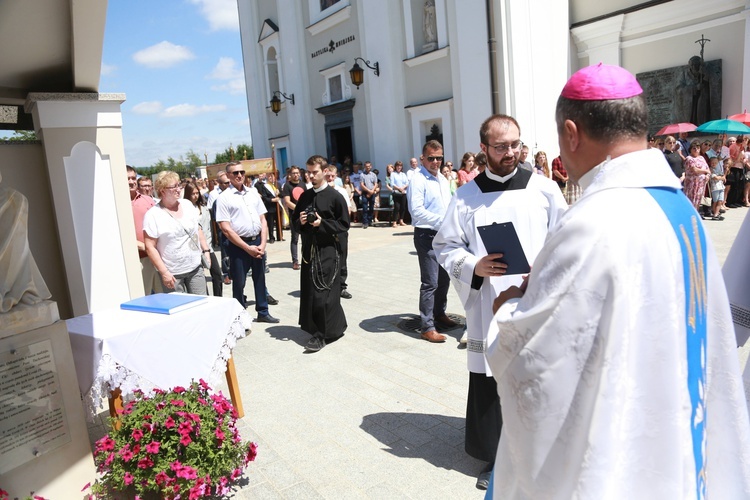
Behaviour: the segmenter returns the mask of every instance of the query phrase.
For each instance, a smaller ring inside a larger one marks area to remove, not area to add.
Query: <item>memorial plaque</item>
[[[722,60],[703,61],[697,56],[693,56],[686,65],[635,74],[637,79],[644,91],[649,113],[649,133],[653,134],[666,125],[684,122],[699,125],[708,121],[721,118]]]
[[[0,340],[0,475],[5,473],[71,441],[51,340],[45,340],[24,346],[12,346],[9,339]]]

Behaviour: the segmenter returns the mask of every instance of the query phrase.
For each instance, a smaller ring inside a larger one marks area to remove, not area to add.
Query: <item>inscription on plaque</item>
[[[24,346],[9,348],[7,342],[0,343],[0,475],[71,441],[59,380],[50,339]]]
[[[644,91],[649,113],[649,133],[654,133],[666,125],[684,122],[699,125],[707,121],[721,118],[722,60],[703,61],[697,56],[693,56],[686,65],[635,74],[637,79]]]

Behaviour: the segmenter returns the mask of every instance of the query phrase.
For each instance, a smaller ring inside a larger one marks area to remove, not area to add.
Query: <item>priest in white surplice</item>
[[[522,145],[520,138],[520,128],[515,118],[505,115],[493,115],[480,126],[480,146],[487,156],[489,166],[472,181],[459,188],[448,207],[444,221],[433,242],[438,261],[448,272],[466,311],[468,367],[470,373],[465,432],[465,450],[472,457],[489,463],[478,479],[477,488],[486,489],[494,461],[501,430],[502,420],[496,385],[484,356],[486,346],[494,339],[486,337],[493,316],[492,303],[498,293],[512,285],[521,285],[522,274],[507,275],[501,254],[488,254],[477,228],[495,223],[511,222],[515,228],[528,262],[532,263],[542,247],[549,228],[554,225],[568,207],[556,183],[518,167]]]
[[[504,425],[489,493],[494,499],[584,498],[671,499],[698,498],[729,499],[750,498],[750,430],[728,301],[718,262],[697,213],[688,202],[660,150],[647,150],[648,113],[641,88],[633,75],[618,66],[598,65],[582,69],[570,78],[557,102],[556,117],[562,158],[571,178],[581,185],[584,193],[550,232],[525,285],[506,290],[494,301],[497,312],[492,325],[498,334],[486,353],[503,403]]]

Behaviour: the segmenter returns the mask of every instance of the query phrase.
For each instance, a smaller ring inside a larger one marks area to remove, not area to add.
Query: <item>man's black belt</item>
[[[246,237],[240,236],[240,237],[243,241],[247,243],[251,242],[257,238],[258,238],[259,234],[254,235],[256,236]]]
[[[429,234],[435,235],[437,234],[437,230],[426,228],[415,227],[415,232],[423,232]]]

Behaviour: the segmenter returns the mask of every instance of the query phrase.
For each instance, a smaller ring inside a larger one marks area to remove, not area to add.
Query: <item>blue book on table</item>
[[[138,298],[121,304],[121,309],[162,314],[173,314],[198,305],[207,301],[207,297],[198,295],[173,293],[159,293]]]

